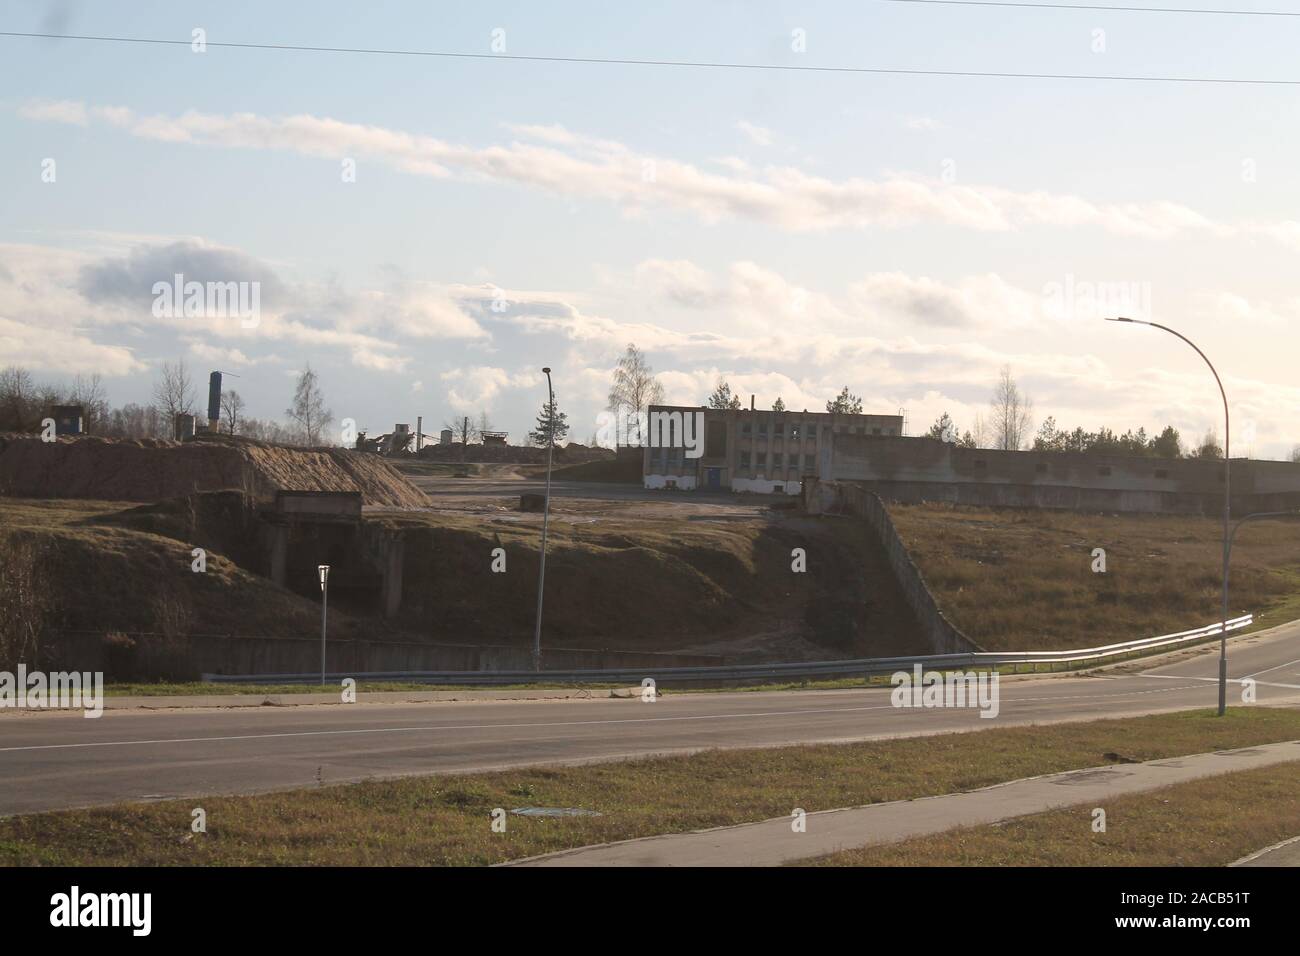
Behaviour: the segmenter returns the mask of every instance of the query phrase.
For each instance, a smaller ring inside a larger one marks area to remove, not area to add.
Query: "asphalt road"
[[[540,763],[578,762],[721,747],[779,746],[805,742],[857,740],[1119,716],[1213,706],[1217,699],[1215,649],[1140,674],[1002,681],[1000,716],[982,719],[976,710],[892,708],[888,688],[808,692],[687,694],[666,696],[655,702],[615,700],[326,705],[139,712],[109,710],[95,721],[71,713],[0,713],[0,815],[137,800],[262,791],[415,774],[498,769]],[[1258,676],[1259,703],[1300,702],[1300,627],[1299,623],[1232,641],[1230,677]]]
[[[1300,868],[1300,835],[1282,843],[1253,854],[1245,859],[1235,862],[1232,866],[1261,867],[1277,867]]]

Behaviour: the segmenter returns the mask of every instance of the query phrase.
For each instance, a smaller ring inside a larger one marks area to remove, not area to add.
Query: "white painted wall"
[[[661,490],[667,488],[669,480],[675,482],[677,490],[694,490],[696,486],[696,476],[669,476],[653,474],[645,474],[644,479],[644,488],[654,490]]]
[[[784,493],[794,495],[799,493],[801,489],[801,482],[793,480],[780,481],[764,478],[733,478],[731,483],[732,491],[758,493]]]

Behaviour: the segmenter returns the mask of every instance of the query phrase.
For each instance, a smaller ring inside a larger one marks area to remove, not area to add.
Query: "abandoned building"
[[[1144,458],[1071,453],[970,449],[924,437],[904,437],[901,416],[655,406],[650,409],[650,436],[642,449],[644,487],[652,489],[728,489],[741,492],[803,494],[810,511],[835,510],[837,482],[861,485],[889,500],[904,502],[938,501],[969,505],[1148,513],[1215,514],[1222,512],[1224,472],[1222,460]],[[1233,514],[1300,509],[1300,463],[1236,459],[1231,464]],[[703,436],[673,432],[667,440],[656,434],[655,413],[673,416],[675,430],[687,415],[702,416]],[[698,441],[694,458],[687,446]]]
[[[643,451],[643,481],[646,488],[719,489],[750,492],[798,494],[803,475],[816,474],[820,451],[830,445],[832,434],[863,436],[901,436],[903,427],[902,416],[742,409],[713,409],[696,406],[650,406],[651,436]],[[679,422],[689,415],[703,421],[702,447],[699,457],[691,457],[680,436],[675,434],[660,441],[653,424],[657,415],[673,416]]]

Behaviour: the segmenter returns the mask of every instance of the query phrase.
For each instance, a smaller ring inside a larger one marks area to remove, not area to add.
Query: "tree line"
[[[113,408],[99,374],[75,376],[70,388],[36,381],[27,369],[12,365],[0,371],[0,432],[37,432],[55,405],[81,405],[84,433],[118,439],[172,439],[176,415],[187,414],[205,418],[207,409],[200,406],[197,387],[184,360],[163,363],[153,384],[152,401],[147,404],[129,403]],[[236,390],[222,390],[219,426],[221,432],[279,444],[318,445],[325,443],[333,415],[325,406],[318,375],[308,364],[297,377],[291,402],[285,411],[285,421],[245,417],[243,400]]]
[[[1072,429],[1060,428],[1052,415],[1046,418],[1031,439],[1033,402],[1016,383],[1009,367],[1004,367],[995,386],[988,414],[976,414],[973,429],[960,433],[950,415],[944,411],[925,433],[926,437],[968,448],[990,448],[1000,450],[1029,450],[1048,453],[1063,452],[1170,459],[1185,458],[1222,459],[1225,453],[1214,429],[1209,429],[1197,444],[1186,445],[1178,429],[1167,425],[1157,434],[1149,435],[1144,427],[1118,434],[1105,426],[1093,432],[1077,426]],[[1300,463],[1300,445],[1295,445],[1290,456],[1291,461]]]

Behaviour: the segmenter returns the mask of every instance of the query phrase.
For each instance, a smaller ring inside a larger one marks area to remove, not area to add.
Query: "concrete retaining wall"
[[[820,450],[819,475],[826,480],[859,482],[888,500],[910,503],[933,501],[988,507],[1013,507],[1120,512],[1218,515],[1223,509],[1223,462],[1214,460],[1141,458],[1068,453],[1046,453],[968,449],[926,438],[882,437],[838,434]],[[1231,462],[1233,514],[1300,509],[1300,463],[1236,459]]]
[[[804,481],[804,506],[808,513],[852,514],[863,518],[884,550],[899,587],[917,619],[927,652],[936,654],[973,652],[984,650],[946,618],[899,535],[880,497],[860,484],[822,481],[808,476]]]

